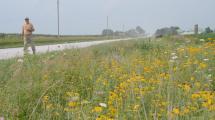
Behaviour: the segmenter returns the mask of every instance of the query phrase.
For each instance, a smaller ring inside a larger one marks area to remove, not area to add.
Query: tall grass
[[[0,61],[0,86],[0,115],[6,119],[42,119],[46,120],[51,119],[88,119],[107,120],[111,119],[122,120],[126,119],[131,120],[172,119],[188,120],[193,119],[213,119],[215,107],[214,78],[214,49],[215,45],[213,41],[196,44],[191,38],[170,38],[157,39],[150,42],[143,39],[118,42],[111,44],[106,44],[83,49],[68,50],[60,52],[56,52],[34,56],[26,56],[25,58],[6,60]]]

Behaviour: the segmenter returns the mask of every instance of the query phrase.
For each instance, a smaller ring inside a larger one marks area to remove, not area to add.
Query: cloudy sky
[[[191,30],[194,24],[199,24],[199,26],[203,28],[209,26],[215,29],[215,0],[60,0],[61,26],[61,34],[73,34],[71,35],[80,34],[101,34],[102,29],[106,28],[106,17],[109,16],[110,28],[114,30],[123,30],[123,24],[125,30],[127,29],[134,28],[138,25],[142,26],[148,33],[152,33],[158,28],[169,26],[178,26],[185,30]],[[21,31],[21,27],[23,23],[23,19],[27,16],[29,16],[36,29],[36,33],[49,34],[57,34],[57,29],[56,0],[0,0],[0,33],[17,33]]]

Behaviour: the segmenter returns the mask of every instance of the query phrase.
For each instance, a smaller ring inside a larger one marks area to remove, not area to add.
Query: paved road
[[[126,40],[131,40],[129,39],[117,39],[113,40],[109,40],[95,41],[88,42],[72,43],[61,44],[51,45],[37,46],[36,49],[37,53],[44,53],[52,51],[58,51],[66,49],[81,48],[90,47],[88,46],[97,45],[103,43],[107,43],[112,42]],[[8,59],[18,57],[23,57],[23,48],[10,48],[6,49],[0,49],[0,60],[4,59]],[[32,52],[31,53],[32,55]]]

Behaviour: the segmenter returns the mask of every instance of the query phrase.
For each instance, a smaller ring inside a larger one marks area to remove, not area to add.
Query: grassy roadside
[[[197,119],[201,120],[214,118],[215,106],[215,86],[214,77],[215,73],[214,68],[214,50],[215,48],[214,39],[207,42],[196,42],[196,37],[169,37],[153,40],[150,42],[143,40],[134,40],[117,42],[112,44],[106,44],[83,49],[69,50],[36,56],[29,56],[22,59],[13,59],[0,61],[0,115],[6,119],[42,119],[46,120],[71,119],[86,119],[109,120],[114,119],[119,120],[127,119],[131,120],[170,119],[182,120]]]
[[[54,44],[67,43],[80,42],[91,41],[102,40],[113,39],[117,39],[121,37],[111,37],[96,35],[92,35],[86,36],[88,35],[82,36],[61,36],[59,40],[56,36],[47,36],[35,35],[33,38],[34,41],[37,46],[40,45],[47,45]],[[7,35],[3,37],[0,37],[0,49],[7,48],[23,47],[23,41],[21,37],[22,36],[14,35]]]

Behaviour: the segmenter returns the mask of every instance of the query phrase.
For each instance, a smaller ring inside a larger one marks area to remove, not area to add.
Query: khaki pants
[[[24,38],[24,54],[27,54],[28,52],[28,48],[30,44],[31,47],[34,55],[36,52],[35,46],[32,40],[32,35],[25,35]]]

